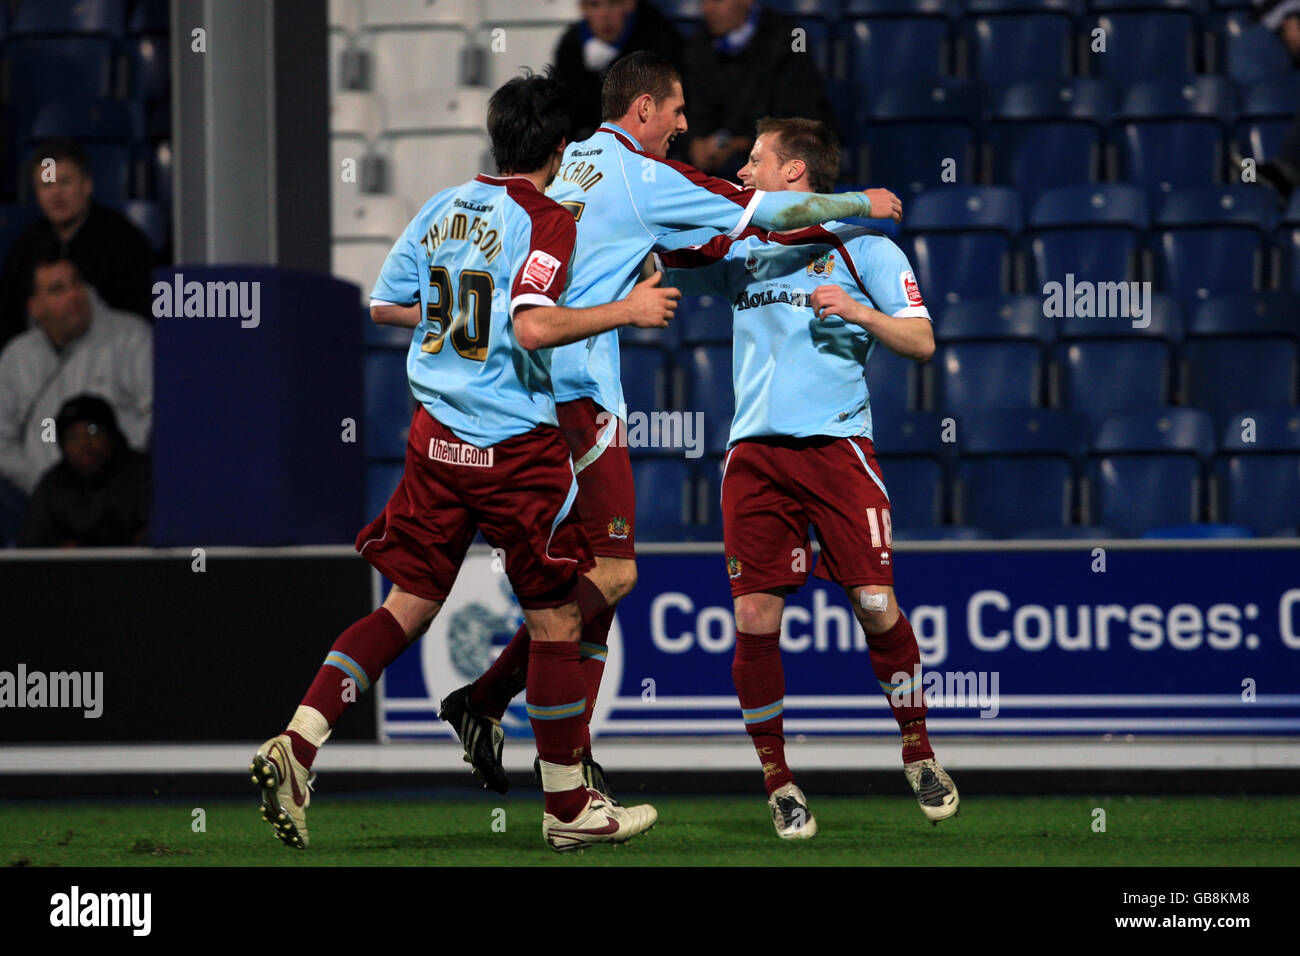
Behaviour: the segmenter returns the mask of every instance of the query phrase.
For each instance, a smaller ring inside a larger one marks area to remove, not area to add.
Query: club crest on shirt
[[[742,573],[742,564],[740,560],[733,556],[728,556],[727,559],[728,574],[731,579],[735,579],[740,577]]]
[[[828,251],[822,254],[811,256],[806,271],[808,276],[823,277],[829,277],[833,272],[835,257],[833,252]]]
[[[629,526],[627,519],[621,516],[615,516],[609,522],[607,526],[608,536],[615,539],[626,540],[628,536]]]
[[[756,255],[751,254],[747,258],[744,265],[746,270],[751,274],[756,274],[758,269],[758,261]]]

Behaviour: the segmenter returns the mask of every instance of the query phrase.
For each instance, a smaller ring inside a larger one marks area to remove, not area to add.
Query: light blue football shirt
[[[518,306],[555,306],[562,295],[574,244],[575,224],[571,214],[547,198],[526,178],[481,176],[465,184],[439,192],[427,202],[396,241],[383,266],[371,296],[372,304],[419,302],[422,317],[407,354],[407,370],[411,391],[430,414],[469,444],[486,448],[543,424],[557,424],[551,381],[552,349],[525,350],[516,342],[511,322]]]
[[[737,241],[721,236],[702,246],[661,254],[661,263],[669,269],[664,278],[687,294],[724,295],[733,305],[733,385],[737,404],[728,443],[764,436],[872,436],[872,421],[865,365],[877,341],[868,331],[839,317],[816,318],[810,300],[818,285],[839,284],[857,301],[894,317],[929,316],[907,257],[888,237],[863,227],[837,222],[792,233],[747,236]]]

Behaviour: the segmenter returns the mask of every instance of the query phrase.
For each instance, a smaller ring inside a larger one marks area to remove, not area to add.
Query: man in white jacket
[[[0,355],[0,482],[7,481],[28,496],[44,473],[61,459],[53,424],[63,403],[75,394],[90,393],[102,396],[112,407],[129,446],[139,451],[148,451],[153,403],[152,332],[145,322],[125,312],[109,308],[83,280],[68,256],[52,249],[33,264],[27,303],[34,327],[12,339]]]

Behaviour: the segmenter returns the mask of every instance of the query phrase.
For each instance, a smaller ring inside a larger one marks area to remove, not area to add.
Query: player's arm
[[[863,299],[875,303],[876,308],[837,285],[823,285],[814,290],[810,303],[819,319],[835,315],[872,333],[888,350],[923,362],[934,354],[935,344],[931,320],[907,257],[893,242],[886,239],[868,241],[851,239],[845,246],[846,254],[851,257]]]
[[[370,313],[372,321],[376,324],[396,326],[413,329],[420,324],[419,302],[406,305],[401,305],[390,303],[384,303],[372,300],[370,304]]]
[[[935,352],[935,342],[931,320],[925,317],[890,315],[854,299],[843,287],[836,285],[823,285],[816,288],[810,300],[816,316],[821,319],[837,316],[868,331],[884,346],[898,355],[920,361],[927,361]]]
[[[375,324],[414,328],[420,323],[420,286],[424,266],[423,257],[417,255],[417,246],[412,238],[414,220],[396,241],[385,260],[370,297],[370,316]]]
[[[729,275],[727,264],[728,254],[734,242],[730,237],[718,235],[706,243],[673,250],[656,251],[650,254],[654,269],[664,271],[666,281],[686,295],[718,295],[730,298]]]
[[[750,222],[760,228],[770,230],[786,230],[806,227],[834,220],[856,217],[901,220],[901,200],[888,189],[876,188],[863,191],[824,194],[787,191],[779,192],[753,191],[756,200]]]
[[[521,347],[531,350],[567,345],[625,325],[643,328],[665,328],[674,315],[680,295],[679,289],[661,285],[662,274],[655,273],[635,286],[626,298],[609,304],[586,308],[574,308],[525,303],[518,306],[512,320],[515,338]]]

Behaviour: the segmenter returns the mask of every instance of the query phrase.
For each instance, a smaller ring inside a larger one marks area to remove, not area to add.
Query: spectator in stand
[[[0,485],[12,485],[0,498],[12,499],[15,490],[29,496],[43,474],[60,459],[53,423],[67,398],[87,392],[101,395],[110,403],[128,443],[140,452],[148,449],[152,412],[152,330],[141,318],[107,307],[83,280],[67,252],[55,246],[37,256],[29,274],[27,306],[35,326],[11,340],[0,354]],[[6,539],[13,530],[0,528],[0,540]]]
[[[750,0],[702,0],[703,27],[686,40],[685,98],[689,128],[685,135],[687,160],[702,171],[733,180],[737,170],[747,162],[757,120],[762,117],[782,118],[800,115],[835,126],[824,84],[806,43],[796,53],[795,22]]]
[[[1286,199],[1300,183],[1300,103],[1297,111],[1283,138],[1280,154],[1269,158],[1259,166],[1259,180],[1274,187]],[[1294,67],[1300,68],[1300,0],[1266,0],[1260,10],[1262,25],[1272,32],[1285,49]]]
[[[29,176],[42,217],[17,237],[5,262],[0,290],[0,347],[29,327],[24,292],[34,257],[53,242],[62,248],[84,278],[110,307],[149,317],[151,305],[151,273],[156,263],[149,240],[123,215],[94,201],[92,172],[86,154],[75,142],[52,139],[37,146],[29,160]]]
[[[149,513],[150,469],[149,457],[128,447],[110,405],[97,395],[79,394],[62,405],[56,420],[57,439],[64,458],[44,475],[35,489],[18,542],[19,547],[80,547],[144,545],[146,538]]]
[[[682,38],[670,22],[648,0],[578,0],[583,20],[571,26],[561,37],[555,53],[556,74],[569,90],[573,101],[574,129],[569,141],[588,139],[601,122],[601,90],[604,76],[615,61],[632,52],[644,50],[654,52],[668,59],[681,70]]]

